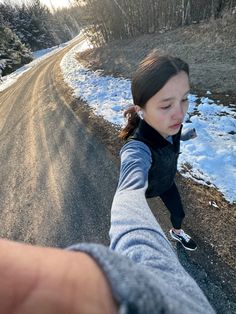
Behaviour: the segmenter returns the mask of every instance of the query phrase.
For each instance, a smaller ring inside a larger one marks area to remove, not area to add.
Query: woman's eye
[[[161,107],[161,109],[165,110],[170,108],[171,106],[172,105],[168,105],[164,107]]]
[[[188,101],[188,98],[186,98],[181,101],[184,102]]]

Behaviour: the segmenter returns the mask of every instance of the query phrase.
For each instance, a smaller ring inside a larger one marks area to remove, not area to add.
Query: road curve
[[[73,45],[44,60],[36,67],[26,73],[13,85],[6,90],[0,93],[0,161],[1,165],[0,180],[0,237],[41,245],[64,247],[79,241],[90,241],[108,243],[109,212],[118,177],[113,164],[108,155],[106,148],[93,137],[91,133],[86,131],[86,127],[73,113],[66,104],[55,83],[54,77],[58,69],[61,58]]]
[[[71,109],[55,79],[58,73],[61,59],[66,52],[70,49],[76,42],[43,61],[36,67],[27,72],[12,86],[0,93],[0,161],[1,165],[0,178],[0,237],[45,246],[64,247],[77,242],[97,242],[107,244],[111,204],[117,183],[119,167],[102,141],[94,135],[94,131],[87,127],[85,120],[77,117]],[[216,272],[209,276],[210,272],[204,264],[209,263],[199,247],[197,254],[189,254],[177,246],[177,251],[180,261],[201,287],[218,313],[230,314],[235,312],[236,308],[235,298],[229,290],[234,284],[229,284],[225,292]],[[160,209],[155,214],[166,232],[168,231],[169,219],[168,214],[156,199],[149,203],[153,209]]]

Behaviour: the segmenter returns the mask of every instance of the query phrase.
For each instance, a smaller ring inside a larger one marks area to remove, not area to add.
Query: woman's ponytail
[[[124,139],[122,140],[127,140],[128,138],[138,126],[140,119],[137,113],[136,114],[135,106],[131,106],[131,107],[127,109],[124,113],[124,117],[127,119],[127,123],[125,127],[123,128],[119,134],[119,138]]]

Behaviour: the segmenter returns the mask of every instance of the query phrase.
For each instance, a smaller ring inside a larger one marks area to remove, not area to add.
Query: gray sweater
[[[145,196],[147,185],[148,171],[151,165],[151,152],[146,144],[136,141],[132,141],[123,146],[121,153],[121,167],[119,183],[114,198],[111,211],[110,248],[97,244],[79,244],[68,248],[88,253],[98,264],[103,270],[110,284],[113,295],[119,305],[119,313],[123,314],[182,313],[180,314],[215,313],[201,290],[194,280],[184,269],[180,263],[170,243],[152,213],[147,203]]]

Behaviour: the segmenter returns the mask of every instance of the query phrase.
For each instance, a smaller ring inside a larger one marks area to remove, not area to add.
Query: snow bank
[[[183,175],[203,184],[213,186],[222,192],[227,200],[230,202],[236,201],[236,191],[235,187],[236,179],[236,112],[222,105],[214,103],[212,99],[205,97],[200,98],[195,95],[189,95],[189,115],[187,115],[184,127],[189,128],[196,128],[198,136],[197,138],[181,143],[181,154],[179,160],[179,169]],[[124,124],[123,112],[132,102],[129,80],[107,76],[102,76],[102,71],[90,71],[80,64],[75,58],[75,54],[88,48],[88,44],[85,40],[83,43],[76,46],[67,53],[62,60],[61,67],[65,80],[74,91],[74,95],[86,101],[93,109],[96,114],[102,116],[107,120],[112,123],[120,125]],[[207,91],[208,97],[212,92]]]

